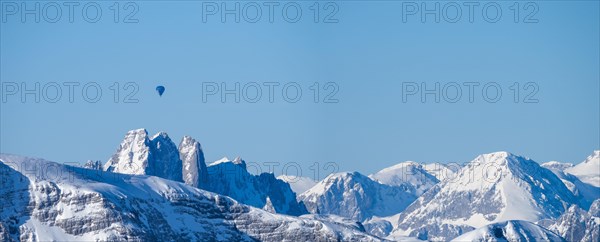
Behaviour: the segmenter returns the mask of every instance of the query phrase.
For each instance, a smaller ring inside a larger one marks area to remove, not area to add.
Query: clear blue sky
[[[258,23],[221,23],[218,16],[210,16],[203,24],[201,3],[190,1],[138,2],[137,24],[114,23],[109,7],[113,2],[102,2],[103,14],[99,23],[86,23],[81,17],[81,5],[77,10],[74,23],[69,23],[65,12],[58,23],[20,23],[18,16],[7,16],[7,22],[0,25],[1,82],[28,83],[98,82],[104,94],[98,103],[83,102],[78,86],[73,104],[64,95],[58,103],[34,102],[21,103],[18,96],[9,96],[7,103],[1,103],[0,152],[36,156],[63,162],[83,161],[89,159],[106,161],[115,151],[127,130],[144,127],[151,133],[167,131],[177,144],[183,135],[191,135],[202,143],[208,161],[240,155],[250,162],[298,162],[309,176],[309,166],[315,162],[337,162],[341,170],[357,170],[367,174],[401,161],[438,162],[465,162],[482,153],[505,150],[542,162],[553,160],[578,163],[600,146],[600,25],[598,1],[562,1],[540,2],[535,24],[514,23],[509,2],[499,2],[504,12],[498,23],[485,22],[477,10],[474,23],[469,23],[465,12],[458,23],[422,23],[413,15],[403,24],[401,2],[379,1],[340,2],[335,24],[314,23],[309,6],[314,2],[301,2],[303,15],[298,23],[286,23],[276,8],[275,23],[268,23],[266,12]],[[266,92],[258,103],[222,103],[214,96],[202,103],[202,82],[246,83],[251,82],[298,82],[304,90],[298,103],[284,103],[278,91],[273,104],[266,100]],[[503,96],[496,104],[483,101],[480,93],[471,104],[464,95],[458,103],[421,103],[416,96],[402,102],[402,82],[449,83],[479,82],[483,84],[494,81],[503,88]],[[309,86],[315,82],[335,82],[339,86],[338,103],[313,103]],[[109,88],[112,82],[135,82],[139,87],[136,104],[114,103]],[[538,84],[537,103],[514,103],[509,88],[513,82]],[[164,96],[159,97],[154,89],[158,84],[167,87]]]

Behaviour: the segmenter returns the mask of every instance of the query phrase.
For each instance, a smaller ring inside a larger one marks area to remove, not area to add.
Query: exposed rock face
[[[576,203],[576,199],[559,178],[550,171],[541,167],[534,161],[505,152],[498,152],[479,156],[457,173],[457,178],[450,181],[443,181],[432,188],[424,194],[399,215],[398,226],[393,233],[411,236],[417,236],[422,239],[449,240],[467,231],[492,223],[510,220],[523,220],[533,222],[546,218],[556,219],[572,204]]]
[[[176,146],[171,140],[166,133],[162,132],[158,133],[150,139],[145,129],[136,129],[128,132],[119,147],[117,151],[109,160],[104,167],[106,171],[125,174],[144,175],[151,175],[175,181],[182,181],[182,163],[179,157],[179,152]]]
[[[373,216],[388,216],[400,212],[416,199],[416,197],[411,189],[405,186],[391,186],[377,182],[357,172],[352,173],[338,173],[330,175],[318,183],[313,187],[300,195],[299,198],[304,202],[311,213],[328,214],[333,214],[357,220],[362,221]]]
[[[183,179],[185,183],[194,187],[202,188],[206,187],[208,182],[208,172],[203,152],[200,143],[188,136],[184,136],[179,146],[179,155],[183,163]]]
[[[553,232],[530,222],[514,220],[512,220],[501,222],[487,225],[465,234],[451,241],[461,242],[466,241],[484,241],[488,242],[501,241],[522,242],[537,241],[562,242],[565,240]]]
[[[149,165],[149,161],[154,160],[151,156],[150,148],[151,144],[146,129],[138,129],[127,132],[117,151],[104,166],[105,170],[108,171],[117,173],[138,175],[149,174],[147,175],[153,174],[152,166]]]
[[[183,181],[182,176],[182,162],[179,156],[179,151],[176,145],[169,137],[166,132],[160,132],[152,137],[150,141],[151,145],[151,152],[153,156],[153,160],[149,163],[154,173],[148,175],[152,175],[171,180],[176,181]]]
[[[366,241],[379,241],[381,240],[351,226],[341,226],[311,218],[299,218],[269,213],[263,210],[241,204],[230,198],[208,192],[180,183],[153,176],[142,176],[110,173],[106,172],[92,172],[88,169],[66,166],[43,160],[7,155],[0,155],[0,179],[3,185],[0,189],[0,196],[4,199],[0,206],[0,238],[4,241],[154,241]],[[46,174],[40,167],[52,166],[56,174]]]
[[[276,212],[295,216],[308,213],[303,203],[297,201],[295,194],[288,183],[278,179],[272,173],[263,173],[259,175],[252,175],[247,171],[246,162],[238,157],[232,161],[225,158],[219,161],[213,163],[208,166],[209,182],[206,190],[229,196],[243,203],[259,208],[265,208],[268,202],[272,203],[267,208],[272,209]]]
[[[308,213],[303,203],[297,201],[296,196],[287,183],[277,179],[271,174],[264,173],[256,176],[249,173],[246,169],[245,162],[239,158],[232,161],[224,160],[214,163],[209,167],[206,165],[203,151],[199,142],[188,136],[184,136],[178,148],[165,132],[161,132],[148,139],[147,130],[139,129],[128,132],[116,153],[110,159],[105,166],[106,171],[124,174],[143,175],[151,175],[175,181],[184,182],[189,185],[231,197],[243,203],[259,208],[264,208],[267,203],[268,196],[274,212],[292,215],[299,215]]]
[[[600,215],[597,210],[600,205],[600,199],[594,202],[591,207],[589,213],[575,205],[572,206],[552,224],[547,227],[568,241],[576,241],[591,242],[600,241]]]
[[[98,170],[104,170],[103,168],[103,164],[99,161],[95,161],[89,160],[82,166],[87,169]]]

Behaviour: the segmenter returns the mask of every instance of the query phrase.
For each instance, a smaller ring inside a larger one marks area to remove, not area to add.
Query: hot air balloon
[[[159,96],[162,96],[163,92],[164,94],[165,88],[164,86],[157,86],[156,89],[157,93],[158,91]]]

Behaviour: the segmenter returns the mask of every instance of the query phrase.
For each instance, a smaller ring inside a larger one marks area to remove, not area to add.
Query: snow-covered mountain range
[[[572,204],[576,203],[575,197],[555,174],[548,170],[541,167],[535,162],[524,157],[514,155],[507,152],[497,152],[479,156],[458,172],[457,180],[445,181],[438,184],[424,194],[400,214],[397,227],[393,233],[414,236],[423,239],[446,240],[451,239],[467,231],[493,223],[510,220],[522,220],[535,222],[541,219],[558,217]]]
[[[264,208],[268,203],[278,213],[293,215],[299,215],[308,213],[302,203],[296,200],[296,195],[291,189],[289,184],[276,178],[271,174],[265,173],[258,175],[252,175],[246,169],[246,162],[237,157],[233,162],[226,158],[211,164],[207,167],[203,151],[199,142],[188,136],[184,136],[178,148],[165,132],[160,132],[150,138],[146,129],[138,129],[127,132],[117,151],[104,166],[104,170],[123,174],[142,175],[151,175],[175,181],[182,181],[189,185],[231,197],[242,203],[260,208]]]
[[[198,189],[180,182],[173,181],[153,176],[120,174],[63,165],[45,160],[2,154],[0,158],[0,176],[2,183],[0,195],[4,200],[0,204],[0,241],[378,241],[382,240],[365,232],[361,225],[348,225],[327,217],[294,217],[270,213],[266,211],[242,204],[228,197]]]
[[[484,154],[463,165],[433,163],[425,164],[409,161],[398,163],[367,176],[357,172],[333,173],[319,182],[309,178],[284,175],[276,177],[273,173],[250,174],[245,161],[239,157],[232,159],[224,158],[208,164],[201,143],[185,135],[177,146],[164,131],[150,137],[144,128],[128,132],[108,162],[89,161],[79,167],[68,166],[40,159],[14,155],[0,154],[0,198],[0,241],[102,240],[155,241],[160,240],[207,241],[416,241],[420,240],[445,241],[600,241],[600,151],[595,151],[581,163],[573,164],[553,161],[541,164],[525,157],[505,152]]]

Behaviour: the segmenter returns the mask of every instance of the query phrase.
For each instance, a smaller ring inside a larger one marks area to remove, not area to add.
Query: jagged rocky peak
[[[104,169],[111,172],[138,175],[147,174],[151,172],[148,162],[151,155],[150,152],[150,142],[147,131],[144,129],[137,129],[135,130],[128,131],[116,152],[104,166]]]
[[[243,203],[259,208],[263,208],[290,215],[299,215],[308,213],[303,203],[297,201],[296,196],[288,183],[278,179],[271,173],[263,173],[258,175],[254,175],[248,172],[246,168],[246,162],[240,157],[231,160],[226,157],[208,165],[209,184],[205,189],[213,192],[229,196]]]
[[[104,170],[103,168],[103,164],[98,160],[99,161],[88,160],[83,166],[83,168],[95,170]]]
[[[276,213],[276,211],[269,197],[267,195],[266,200],[266,202],[264,206],[263,205],[263,210],[273,213]]]
[[[138,129],[127,132],[117,151],[109,160],[103,168],[107,171],[118,173],[138,175],[152,175],[176,181],[182,181],[182,166],[178,150],[176,146],[165,132],[160,132],[151,138],[148,137],[148,132],[144,129]]]
[[[237,156],[233,161],[234,164],[240,164],[244,162],[245,163],[240,156]]]
[[[182,161],[183,175],[183,179],[185,183],[192,186],[201,188],[206,186],[208,182],[208,172],[203,151],[199,142],[189,136],[184,136],[181,141],[179,145],[179,154]]]
[[[582,209],[576,205],[573,205],[553,223],[548,226],[548,228],[568,241],[574,241],[593,242],[600,241],[600,219],[592,210],[593,206],[598,206],[593,204],[589,212]],[[600,199],[593,203],[600,203]]]
[[[153,175],[175,181],[183,181],[182,176],[182,163],[179,155],[179,151],[176,145],[170,138],[167,133],[161,131],[152,137],[150,141],[151,143],[151,151],[153,155],[154,160],[150,164],[154,171]]]
[[[229,165],[227,164],[238,166],[245,170],[246,170],[246,162],[239,156],[236,157],[236,158],[232,160],[227,157],[224,157],[208,165],[209,167],[212,166],[225,165]]]

